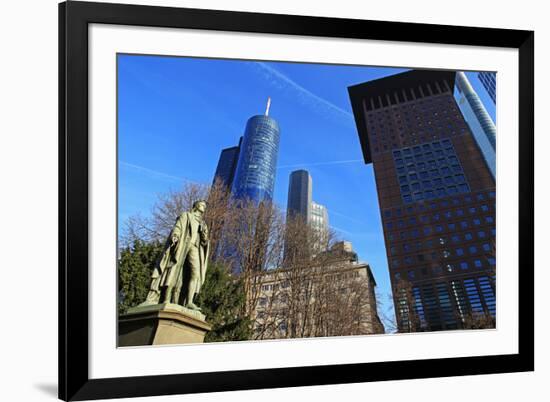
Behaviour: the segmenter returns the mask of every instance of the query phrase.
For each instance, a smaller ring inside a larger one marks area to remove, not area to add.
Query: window
[[[393,222],[387,222],[386,225],[387,229],[391,230],[392,228],[393,230]]]
[[[477,253],[477,247],[475,246],[471,246],[469,247],[469,251],[472,255],[473,254]]]
[[[473,237],[471,233],[465,233],[464,238],[465,236],[465,240],[472,240]]]
[[[456,211],[456,216],[460,217],[464,215],[464,211],[461,209],[457,210]]]
[[[485,232],[483,231],[479,231],[478,233],[478,237],[481,238],[485,238],[486,236]]]
[[[496,263],[496,261],[494,257],[489,257],[487,260],[491,266],[494,266]]]
[[[440,233],[441,231],[442,233],[443,229],[442,225],[438,225],[440,224],[436,225],[436,232]]]
[[[459,256],[463,256],[464,254],[464,250],[462,248],[458,248],[457,250],[456,248],[456,255]]]
[[[476,212],[476,208],[474,207],[470,207],[469,210],[470,213],[472,214]]]
[[[487,216],[485,219],[486,222],[488,223],[492,223],[494,222],[494,218],[490,216]]]
[[[481,224],[481,223],[480,219],[476,218],[474,219],[473,220],[473,224],[477,226]]]
[[[461,228],[466,228],[468,227],[468,223],[466,221],[462,221],[460,222]]]
[[[468,263],[466,262],[460,262],[460,268],[464,270],[468,269]]]
[[[391,210],[387,210],[384,212],[384,216],[388,218],[391,217]]]
[[[455,243],[460,241],[459,236],[457,235],[452,235],[451,238],[454,243],[455,241]]]
[[[491,251],[491,248],[489,244],[485,243],[485,245],[484,243],[482,247],[483,249],[483,250],[488,252]]]
[[[456,229],[456,225],[455,223],[452,223],[448,224],[448,226],[449,230],[454,231]]]
[[[482,263],[479,259],[475,259],[477,260],[474,260],[474,265],[476,268],[480,268],[482,267]]]
[[[430,235],[432,230],[431,231],[431,227],[424,227],[423,231],[425,236],[426,236]]]
[[[481,210],[484,212],[487,212],[489,210],[488,206],[484,204],[484,205],[481,206]]]

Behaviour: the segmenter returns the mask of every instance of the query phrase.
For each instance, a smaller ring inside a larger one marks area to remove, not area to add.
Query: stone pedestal
[[[129,346],[173,344],[203,343],[206,334],[212,327],[206,323],[204,315],[198,311],[188,309],[179,305],[167,303],[154,305],[140,306],[129,309],[127,313],[119,317],[118,328],[118,347]]]

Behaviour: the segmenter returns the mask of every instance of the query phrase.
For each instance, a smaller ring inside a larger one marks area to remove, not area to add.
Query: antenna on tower
[[[272,98],[268,97],[266,109],[265,114],[265,116],[268,116],[269,111],[271,103],[271,99]]]

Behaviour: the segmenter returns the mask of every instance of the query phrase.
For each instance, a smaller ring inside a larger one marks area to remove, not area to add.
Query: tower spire
[[[265,114],[265,116],[268,116],[271,103],[271,99],[272,98],[268,97],[266,109]]]

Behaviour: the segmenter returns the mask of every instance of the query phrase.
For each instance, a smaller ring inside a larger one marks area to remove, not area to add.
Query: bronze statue
[[[167,240],[165,248],[160,260],[154,269],[149,293],[146,300],[142,305],[146,305],[162,303],[170,303],[179,304],[190,309],[201,311],[199,307],[194,304],[193,299],[199,292],[205,280],[209,250],[208,229],[203,219],[207,204],[203,199],[194,203],[191,211],[182,213],[178,218]],[[180,295],[183,290],[183,299],[180,304]]]

